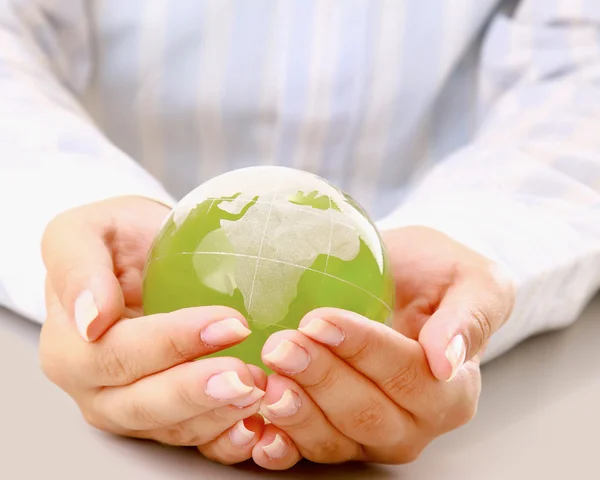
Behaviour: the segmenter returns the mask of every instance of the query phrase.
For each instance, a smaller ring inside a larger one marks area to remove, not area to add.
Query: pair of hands
[[[298,329],[278,332],[270,337],[263,348],[263,360],[275,373],[267,378],[263,370],[234,358],[199,358],[242,341],[251,333],[239,313],[223,307],[190,308],[167,314],[142,316],[142,272],[151,243],[169,211],[165,206],[141,197],[122,197],[81,207],[61,214],[48,225],[43,242],[43,255],[48,273],[46,290],[47,316],[41,335],[41,365],[46,375],[76,401],[86,421],[99,429],[121,435],[155,440],[166,444],[197,447],[203,455],[227,465],[251,459],[266,469],[288,469],[302,458],[321,463],[337,463],[351,460],[384,463],[405,463],[414,460],[433,439],[468,422],[475,413],[480,392],[479,356],[490,336],[509,318],[514,300],[513,286],[488,260],[438,232],[417,226],[384,233],[398,288],[393,330],[352,313],[333,309],[314,310],[303,319]]]

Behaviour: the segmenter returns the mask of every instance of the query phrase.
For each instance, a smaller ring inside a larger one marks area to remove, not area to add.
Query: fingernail
[[[249,336],[251,332],[238,318],[228,318],[210,324],[201,331],[201,338],[204,343],[210,346],[221,346],[230,344],[243,339]]]
[[[99,313],[92,291],[84,290],[75,301],[74,310],[75,321],[79,332],[85,341],[89,342],[90,340],[88,333],[90,325],[97,317]]]
[[[310,358],[306,350],[297,344],[288,340],[282,340],[273,351],[268,354],[264,355],[263,359],[280,369],[282,371],[291,374],[296,374],[305,370],[308,366],[310,362]]]
[[[245,445],[249,443],[255,437],[255,432],[252,431],[246,428],[243,420],[241,420],[237,423],[230,429],[229,434],[232,444],[237,445]]]
[[[298,395],[290,389],[286,389],[283,394],[281,398],[276,402],[270,405],[267,405],[266,408],[274,415],[278,417],[288,417],[293,415],[299,410],[300,404],[300,399]]]
[[[456,375],[458,371],[464,363],[466,356],[466,345],[463,336],[459,334],[454,337],[450,342],[446,350],[445,354],[452,367],[452,372],[450,376],[447,381],[451,381]]]
[[[213,375],[213,376],[208,379],[206,387],[206,394],[212,398],[220,401],[233,400],[251,393],[254,387],[244,384],[241,380],[237,372],[233,371],[228,371]]]
[[[249,406],[253,404],[257,401],[261,399],[265,394],[265,392],[257,387],[254,388],[250,395],[240,400],[235,401],[230,404],[238,408],[244,408]]]
[[[287,452],[287,447],[281,436],[277,433],[272,443],[262,447],[264,452],[269,458],[274,459],[279,459],[285,456]]]
[[[307,325],[297,328],[300,332],[321,343],[332,346],[338,346],[343,342],[345,335],[343,331],[331,323],[319,318],[312,318]]]

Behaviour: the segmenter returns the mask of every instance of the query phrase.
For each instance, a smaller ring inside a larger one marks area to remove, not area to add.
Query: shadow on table
[[[213,480],[229,480],[233,478],[242,478],[246,479],[259,478],[283,478],[287,480],[322,479],[338,479],[350,480],[367,479],[380,480],[395,479],[402,480],[406,478],[400,471],[391,471],[388,467],[371,464],[352,463],[340,465],[320,465],[302,461],[291,469],[286,471],[284,476],[279,472],[266,470],[249,461],[236,465],[228,467],[210,461],[200,455],[196,449],[190,448],[174,448],[163,446],[147,441],[119,438],[107,435],[107,440],[112,444],[113,448],[120,449],[127,453],[130,462],[144,462],[146,470],[152,471],[156,476],[151,478],[167,478],[176,464],[178,479],[205,478]],[[131,448],[132,443],[144,444],[144,448]],[[165,462],[166,457],[169,461]]]

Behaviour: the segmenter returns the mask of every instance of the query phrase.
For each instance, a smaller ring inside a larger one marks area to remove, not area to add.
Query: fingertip
[[[441,381],[448,381],[452,378],[459,366],[454,367],[447,355],[452,355],[455,360],[455,349],[451,347],[452,336],[440,325],[432,317],[423,327],[419,335],[419,341],[425,353],[431,372],[435,378]]]
[[[301,458],[299,451],[289,436],[272,424],[265,425],[261,438],[252,449],[252,457],[256,464],[266,469],[273,470],[285,470],[290,468],[296,464]]]
[[[264,391],[266,390],[267,386],[267,375],[263,369],[255,365],[248,365],[248,368],[252,377],[254,381],[255,386],[259,388]]]
[[[84,287],[76,297],[72,308],[75,324],[82,338],[87,342],[95,342],[113,325],[122,317],[124,309],[124,300],[120,285],[114,274],[111,272],[102,276],[97,276],[88,282],[88,286]]]

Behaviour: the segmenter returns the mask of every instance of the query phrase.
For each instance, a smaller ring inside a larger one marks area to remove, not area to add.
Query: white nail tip
[[[295,346],[291,341],[287,340],[283,340],[273,351],[268,354],[264,355],[264,359],[272,363],[276,364],[284,360],[289,357],[295,347]]]
[[[452,338],[446,350],[446,357],[450,363],[452,367],[452,371],[448,381],[453,380],[464,363],[466,356],[466,345],[463,336],[459,334]]]
[[[262,447],[264,452],[269,458],[274,459],[279,459],[285,456],[287,452],[287,447],[281,436],[278,433],[273,441],[273,442],[268,445]]]
[[[344,333],[336,326],[331,323],[319,318],[313,318],[307,325],[298,328],[299,331],[316,340],[324,344],[332,346],[339,346],[343,341],[345,337]]]
[[[283,394],[281,398],[276,402],[272,404],[267,406],[267,409],[274,415],[278,417],[288,417],[294,415],[298,411],[299,407],[299,402],[297,402],[293,392],[289,389],[286,389]]]
[[[232,405],[239,408],[244,408],[249,406],[253,404],[262,398],[265,394],[265,392],[257,387],[254,387],[253,391],[248,397],[232,402]]]
[[[251,334],[251,330],[244,326],[240,320],[236,318],[230,318],[215,322],[205,327],[201,333],[201,340],[208,345],[219,346],[234,342],[246,338]]]
[[[244,421],[242,419],[231,428],[229,433],[231,442],[236,445],[245,445],[249,443],[255,437],[255,433],[245,427]]]
[[[209,396],[218,400],[232,400],[251,393],[254,387],[248,386],[242,382],[236,371],[227,371],[212,376],[207,382],[206,391]]]
[[[78,330],[83,338],[87,341],[89,341],[88,330],[91,323],[98,316],[99,312],[93,294],[88,290],[84,290],[75,301],[74,310],[74,314],[75,320]]]

